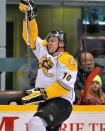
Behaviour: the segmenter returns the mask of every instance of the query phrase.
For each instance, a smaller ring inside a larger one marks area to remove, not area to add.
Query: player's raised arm
[[[25,15],[25,19],[23,21],[23,31],[22,36],[23,34],[23,38],[28,46],[29,44],[30,46],[30,48],[35,49],[35,42],[38,35],[38,31],[37,24],[35,18],[37,10],[36,6],[35,8],[32,0],[21,0],[21,3],[19,5],[19,10],[23,12]]]

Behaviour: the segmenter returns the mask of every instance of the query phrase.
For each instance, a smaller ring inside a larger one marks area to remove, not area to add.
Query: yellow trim
[[[67,90],[61,86],[60,85],[57,81],[56,83],[55,83],[51,85],[47,88],[46,89],[47,97],[49,98],[53,98],[62,96],[70,92],[70,91]],[[53,93],[52,94],[52,92],[53,92]]]
[[[74,105],[73,107],[73,111],[105,111],[105,106],[101,105]]]
[[[38,106],[36,105],[0,105],[0,111],[36,111]],[[89,105],[91,106],[87,105],[73,105],[73,111],[77,111],[75,112],[80,111],[105,111],[105,106],[103,105]]]
[[[58,57],[58,62],[60,62],[67,66],[70,70],[77,71],[77,63],[75,59],[74,59],[72,55],[68,54],[67,52],[63,52],[59,58]]]
[[[38,106],[36,105],[0,105],[0,111],[36,111]]]

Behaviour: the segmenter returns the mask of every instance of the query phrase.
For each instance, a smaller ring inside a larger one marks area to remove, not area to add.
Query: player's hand
[[[21,0],[21,4],[20,2],[19,7],[20,11],[25,12],[27,10],[28,11],[32,11],[33,9],[33,1],[31,0]]]
[[[35,91],[36,90],[33,91],[28,95],[22,98],[22,103],[25,104],[34,104],[39,103],[45,100],[46,100],[47,96],[45,90],[43,89],[42,89]]]
[[[37,14],[37,8],[38,7],[34,6],[34,4],[32,0],[21,0],[21,3],[19,5],[19,10],[25,13],[28,12],[28,15],[29,21],[33,19]]]

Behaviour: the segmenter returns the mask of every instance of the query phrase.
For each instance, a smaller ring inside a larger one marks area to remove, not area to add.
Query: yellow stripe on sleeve
[[[30,37],[29,35],[30,39],[29,37],[30,41],[30,48],[34,49],[35,47],[35,42],[38,35],[38,29],[37,24],[35,19],[31,19],[33,20],[29,21],[29,33]],[[23,20],[23,34],[22,32],[23,38],[27,44],[27,33],[26,26],[26,22],[27,21]]]
[[[67,90],[61,86],[60,85],[57,81],[56,84],[55,82],[52,86],[51,84],[48,88],[46,88],[47,97],[50,98],[59,97],[64,95],[70,92],[70,91]]]

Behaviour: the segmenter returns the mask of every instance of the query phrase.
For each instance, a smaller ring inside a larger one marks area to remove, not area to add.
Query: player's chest
[[[39,69],[41,69],[41,70],[45,76],[50,77],[54,77],[54,74],[55,76],[57,71],[58,65],[57,59],[51,56],[51,55],[46,54],[42,56],[41,57],[39,63]]]

